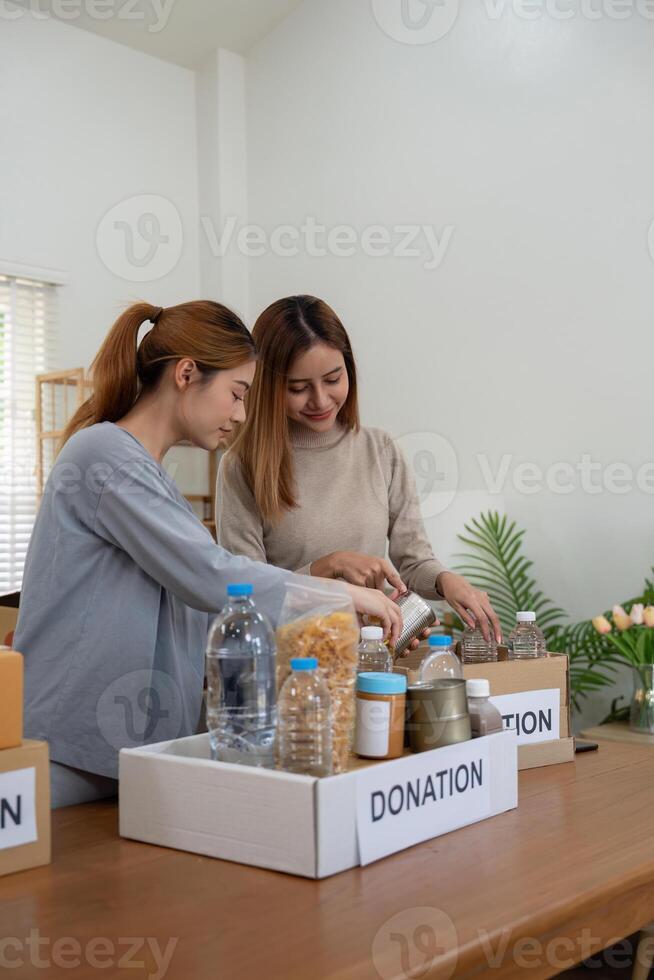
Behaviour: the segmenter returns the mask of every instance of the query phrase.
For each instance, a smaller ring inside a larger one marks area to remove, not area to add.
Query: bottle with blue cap
[[[258,611],[252,598],[253,589],[251,583],[228,584],[226,605],[214,621],[209,631],[206,658],[207,683],[206,704],[212,756],[217,761],[270,768],[274,767],[274,741],[276,721],[276,652],[273,628],[265,616]]]
[[[422,662],[420,669],[420,683],[431,683],[446,678],[463,678],[463,672],[460,660],[456,655],[453,648],[453,640],[451,635],[433,634],[428,637],[429,653]]]
[[[333,772],[332,743],[332,726],[329,691],[318,671],[318,660],[312,657],[290,659],[291,673],[283,684],[278,700],[277,760],[279,768],[290,772],[317,777],[330,776]]]

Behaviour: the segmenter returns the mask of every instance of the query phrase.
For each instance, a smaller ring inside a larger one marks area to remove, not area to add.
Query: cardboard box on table
[[[567,654],[550,653],[545,657],[529,660],[508,660],[507,648],[499,647],[497,662],[463,665],[464,678],[484,678],[489,681],[491,698],[503,715],[505,727],[516,727],[518,742],[518,766],[520,770],[574,760],[574,740],[572,736],[569,671],[569,663]],[[429,651],[427,644],[423,644],[396,663],[395,671],[406,674],[409,685],[419,680],[420,664]]]
[[[509,731],[393,760],[372,763],[354,758],[349,772],[321,779],[284,772],[212,761],[207,733],[121,752],[119,777],[120,833],[125,837],[312,878],[321,878],[371,862],[412,845],[517,807],[517,749],[515,733]]]
[[[15,651],[0,649],[0,750],[21,746],[23,735],[23,657]]]
[[[15,651],[0,650],[0,876],[50,863],[50,783],[48,746],[46,742],[23,739],[23,657]]]
[[[18,618],[20,593],[17,592],[0,595],[0,646],[7,644],[11,646],[10,639],[10,635],[15,630]]]
[[[51,855],[50,828],[50,785],[48,744],[41,741],[23,740],[19,747],[0,750],[0,876],[50,863]]]

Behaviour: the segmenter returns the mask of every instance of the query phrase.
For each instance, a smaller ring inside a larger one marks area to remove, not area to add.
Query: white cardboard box
[[[120,832],[123,837],[313,878],[322,878],[371,861],[517,806],[517,745],[514,731],[505,732],[386,762],[361,765],[345,774],[320,779],[278,771],[215,762],[210,758],[209,735],[203,734],[120,752]]]

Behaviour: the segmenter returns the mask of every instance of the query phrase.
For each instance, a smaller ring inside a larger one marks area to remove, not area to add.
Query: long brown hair
[[[259,365],[252,387],[247,396],[247,417],[227,457],[240,460],[244,475],[263,518],[272,521],[278,520],[284,512],[297,506],[286,404],[286,388],[289,371],[295,358],[321,341],[342,353],[349,380],[349,393],[336,419],[346,428],[359,430],[356,366],[349,337],[337,314],[321,299],[306,294],[279,299],[261,313],[253,329],[253,336],[259,352]]]
[[[111,328],[91,366],[93,393],[79,408],[64,430],[61,446],[77,431],[102,421],[118,421],[131,409],[141,392],[157,386],[168,362],[187,358],[194,360],[200,372],[208,378],[217,371],[235,367],[257,356],[253,338],[238,316],[221,304],[210,301],[193,301],[166,308],[157,307],[145,302],[135,303],[121,314]],[[137,343],[139,329],[146,320],[155,324],[141,342]]]

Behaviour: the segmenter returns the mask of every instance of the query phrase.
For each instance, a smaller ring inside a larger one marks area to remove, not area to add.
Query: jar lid
[[[535,612],[531,611],[518,611],[516,614],[516,620],[518,623],[525,622],[536,622],[536,617]]]
[[[357,690],[367,693],[376,694],[384,694],[388,695],[405,693],[407,688],[407,681],[404,675],[387,672],[363,672],[358,674],[357,681]]]

